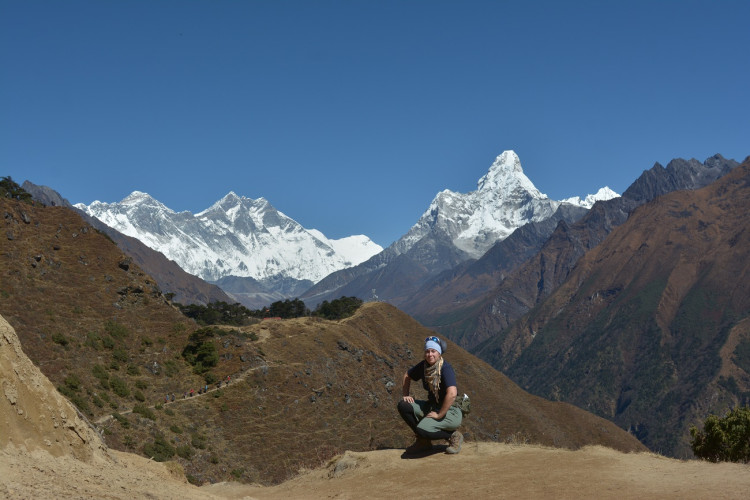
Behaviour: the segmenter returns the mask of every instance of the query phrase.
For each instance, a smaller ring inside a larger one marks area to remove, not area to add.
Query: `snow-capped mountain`
[[[145,193],[136,191],[118,203],[93,202],[89,206],[77,203],[76,207],[122,233],[134,237],[178,263],[186,271],[209,281],[216,281],[227,276],[250,277],[260,281],[287,278],[316,282],[332,272],[359,264],[381,251],[381,247],[362,234],[332,241],[315,229],[307,229],[275,208],[263,197],[255,200],[230,193],[209,208],[195,215],[187,211],[177,213]]]
[[[314,285],[301,296],[312,304],[344,295],[370,297],[375,289],[378,297],[398,305],[415,293],[431,279],[443,272],[471,259],[478,259],[494,246],[504,240],[517,229],[529,223],[535,223],[552,219],[566,219],[576,213],[582,215],[598,199],[606,200],[620,196],[608,188],[601,188],[597,194],[581,199],[577,197],[559,201],[553,200],[538,190],[523,172],[519,158],[514,151],[508,150],[497,156],[486,174],[478,180],[476,191],[461,193],[445,190],[436,195],[429,207],[407,233],[381,253],[353,268],[334,273]]]
[[[404,253],[427,234],[437,231],[447,235],[456,247],[465,252],[472,258],[479,258],[496,243],[504,239],[516,229],[529,222],[537,222],[548,218],[564,203],[590,208],[595,201],[614,198],[620,196],[606,186],[593,195],[589,195],[583,200],[577,197],[559,201],[552,200],[538,190],[523,172],[519,158],[514,151],[508,150],[497,156],[487,173],[479,179],[476,190],[465,194],[445,190],[437,194],[430,206],[408,233],[394,244],[398,253]]]
[[[606,186],[597,190],[597,193],[587,195],[583,200],[578,196],[569,198],[562,200],[562,203],[568,203],[586,208],[590,208],[598,201],[604,201],[619,197],[619,195],[608,187]]]

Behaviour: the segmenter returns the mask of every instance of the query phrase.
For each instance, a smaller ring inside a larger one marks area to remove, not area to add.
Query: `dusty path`
[[[260,369],[267,368],[269,365],[264,364],[259,366],[247,369],[235,375],[235,374],[230,375],[231,382],[222,381],[222,385],[220,387],[214,386],[205,392],[200,393],[196,392],[193,396],[181,397],[175,397],[174,401],[159,403],[165,407],[180,403],[194,400],[200,397],[205,396],[211,393],[222,389],[226,389],[229,385],[240,382],[245,379],[248,373]],[[98,426],[102,425],[113,419],[112,414],[102,416],[93,422]],[[133,412],[132,408],[117,412],[121,415],[125,415]],[[153,410],[156,406],[156,404],[147,407]]]
[[[54,457],[41,451],[33,454],[0,450],[0,497],[11,499],[107,498],[112,499],[152,498],[159,499],[243,499],[274,500],[333,498],[340,499],[382,498],[445,499],[463,498],[494,499],[632,499],[636,500],[665,499],[745,499],[750,488],[750,465],[675,460],[648,453],[626,454],[602,447],[591,447],[576,451],[540,447],[466,442],[460,454],[450,456],[440,452],[413,459],[402,458],[403,450],[384,450],[358,453],[348,452],[325,468],[307,472],[289,481],[273,487],[263,487],[231,483],[222,483],[198,488],[178,479],[179,471],[169,472],[170,467],[132,454],[110,451],[113,461],[86,463],[67,457]]]
[[[225,498],[289,499],[294,498],[411,498],[450,499],[465,497],[495,499],[699,499],[746,499],[750,489],[750,465],[724,463],[714,464],[696,460],[680,461],[648,453],[626,454],[598,446],[575,451],[526,445],[516,446],[493,443],[466,443],[460,454],[451,456],[440,452],[414,459],[403,459],[403,450],[384,450],[360,453],[347,452],[339,462],[321,470],[311,471],[280,485],[266,488],[224,483],[204,487],[200,489]]]

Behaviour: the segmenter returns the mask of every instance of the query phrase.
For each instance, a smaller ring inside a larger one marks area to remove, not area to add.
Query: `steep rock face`
[[[44,450],[55,456],[71,455],[80,460],[90,461],[96,458],[103,458],[104,446],[100,438],[80,417],[76,410],[55,388],[52,384],[28,358],[24,353],[16,333],[4,318],[0,315],[0,428],[0,449],[12,446],[31,452],[38,450]]]
[[[613,229],[626,221],[630,213],[648,200],[676,189],[698,189],[722,176],[738,165],[736,161],[725,159],[718,154],[702,163],[695,160],[673,159],[665,168],[658,164],[642,174],[625,192],[622,197],[596,203],[587,214],[574,224],[560,224],[538,253],[508,275],[496,289],[487,294],[476,318],[473,329],[467,329],[461,339],[463,346],[472,349],[482,342],[490,340],[494,344],[505,344],[508,360],[512,359],[509,349],[518,354],[521,348],[516,339],[506,339],[506,330],[513,322],[537,305],[566,280],[571,270],[581,256],[602,242]]]
[[[690,456],[687,427],[700,422],[709,412],[720,413],[731,406],[750,402],[750,364],[745,353],[750,347],[750,161],[701,190],[670,193],[636,209],[627,221],[578,261],[565,282],[503,334],[478,347],[476,353],[507,373],[523,387],[540,396],[567,401],[597,413],[634,432],[649,448],[680,457]]]
[[[364,298],[372,298],[374,289],[377,297],[401,306],[413,298],[417,290],[441,273],[452,270],[463,263],[479,258],[500,241],[504,240],[518,228],[528,223],[537,223],[552,218],[560,207],[585,208],[595,199],[609,199],[618,195],[606,187],[582,201],[578,198],[563,202],[552,200],[537,190],[523,172],[519,158],[514,151],[505,151],[495,159],[488,172],[478,181],[476,190],[465,194],[446,190],[437,194],[428,208],[413,227],[402,237],[379,254],[355,267],[329,275],[303,294],[302,298],[313,304],[343,295],[354,295]],[[399,287],[393,287],[394,270],[388,269],[392,263],[399,268]],[[403,275],[404,271],[412,271],[413,275]]]

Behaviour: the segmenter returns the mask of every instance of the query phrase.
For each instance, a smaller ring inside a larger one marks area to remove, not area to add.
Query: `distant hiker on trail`
[[[462,411],[453,405],[457,395],[456,377],[453,367],[441,357],[447,345],[436,336],[425,338],[424,360],[411,368],[404,374],[402,388],[402,399],[397,406],[399,413],[415,434],[417,440],[405,450],[408,454],[426,451],[432,448],[431,440],[447,440],[449,445],[445,451],[449,454],[459,453],[464,437],[457,429],[462,421]],[[428,400],[415,400],[410,394],[411,380],[416,381],[422,380],[422,385],[428,393]]]

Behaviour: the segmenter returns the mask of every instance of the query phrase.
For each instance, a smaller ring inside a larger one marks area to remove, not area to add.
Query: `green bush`
[[[76,374],[69,374],[64,380],[64,385],[74,391],[79,391],[81,387],[81,382]]]
[[[214,328],[206,327],[196,331],[189,336],[188,343],[183,350],[182,355],[187,362],[193,366],[193,372],[201,375],[217,365],[219,361],[218,351],[215,344],[211,339],[215,334]]]
[[[124,428],[128,428],[130,427],[130,423],[127,419],[127,418],[120,414],[116,412],[112,414],[114,419],[118,421],[120,425]]]
[[[69,341],[65,335],[61,333],[56,333],[51,336],[52,341],[62,346],[66,346],[70,342]]]
[[[701,432],[694,426],[690,428],[692,450],[697,457],[712,462],[728,461],[733,462],[750,462],[750,407],[739,407],[730,411],[722,418],[710,414],[704,422],[704,428]]]
[[[146,456],[150,457],[159,462],[163,462],[168,460],[175,455],[176,449],[167,442],[162,436],[156,438],[154,442],[149,444],[144,445],[143,451]]]
[[[156,420],[156,416],[151,409],[142,404],[135,404],[132,411],[135,414],[139,414],[148,419],[152,420]]]
[[[114,338],[118,339],[122,339],[128,337],[129,333],[127,329],[124,325],[120,324],[115,321],[106,321],[104,326],[106,331]]]
[[[139,390],[135,390],[133,394],[134,399],[135,399],[140,402],[145,402],[145,397],[143,393]]]
[[[116,394],[121,397],[128,397],[130,394],[130,390],[127,385],[123,380],[116,376],[112,376],[109,381],[110,386],[115,393]]]
[[[191,443],[193,447],[200,449],[206,449],[207,445],[207,437],[203,435],[197,433],[193,433]]]
[[[185,444],[185,445],[178,446],[176,451],[177,455],[184,459],[189,460],[193,457],[194,452],[190,445]]]
[[[127,363],[129,359],[129,357],[127,351],[123,348],[116,348],[113,352],[113,359],[122,363]]]
[[[104,381],[107,381],[109,377],[108,373],[104,367],[100,365],[96,364],[92,367],[92,374],[97,378]]]
[[[353,315],[362,304],[362,300],[356,297],[341,297],[330,302],[324,301],[314,310],[313,315],[330,320],[339,320]]]

